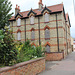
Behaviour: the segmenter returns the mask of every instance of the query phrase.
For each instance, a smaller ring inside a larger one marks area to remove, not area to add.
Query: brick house
[[[15,36],[15,41],[26,41],[27,39],[31,41],[31,45],[38,46],[36,45],[41,45],[41,46],[46,48],[46,50],[48,53],[51,52],[60,52],[64,51],[64,55],[67,55],[70,51],[71,53],[71,45],[70,30],[71,25],[70,22],[69,15],[67,14],[65,14],[64,6],[63,3],[51,6],[46,7],[48,6],[43,7],[43,5],[42,0],[40,0],[39,3],[39,8],[37,9],[30,9],[30,11],[20,12],[20,9],[18,5],[17,4],[15,10],[15,14],[10,20],[9,18],[10,24],[10,26],[13,32],[14,38]]]

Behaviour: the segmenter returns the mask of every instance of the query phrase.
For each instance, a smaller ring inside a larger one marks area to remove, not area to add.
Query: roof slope
[[[57,5],[50,6],[46,7],[50,10],[51,10],[51,13],[56,12],[63,11],[63,4],[59,4]],[[23,17],[29,17],[27,16],[30,10],[29,11],[19,12]],[[35,15],[40,15],[42,11],[44,8],[42,10],[36,9],[32,10],[37,14]],[[12,20],[16,19],[15,18],[15,16],[14,16],[10,19],[9,20],[9,21]]]

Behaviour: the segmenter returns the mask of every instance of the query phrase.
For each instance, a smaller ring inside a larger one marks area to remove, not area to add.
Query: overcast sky
[[[68,12],[70,18],[71,26],[71,35],[74,39],[75,37],[75,18],[74,11],[73,0],[42,0],[44,5],[45,7],[45,5],[48,6],[59,4],[63,2],[66,14]],[[34,9],[38,8],[38,4],[39,0],[8,0],[11,1],[12,7],[12,11],[10,12],[15,12],[16,3],[17,4],[20,6],[21,11],[24,11],[32,9],[30,8]]]

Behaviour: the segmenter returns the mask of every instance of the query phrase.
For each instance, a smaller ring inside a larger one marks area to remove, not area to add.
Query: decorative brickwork
[[[39,58],[35,60],[31,60],[26,62],[20,63],[10,67],[0,68],[0,75],[35,75],[43,71],[44,69],[45,71],[45,58]]]

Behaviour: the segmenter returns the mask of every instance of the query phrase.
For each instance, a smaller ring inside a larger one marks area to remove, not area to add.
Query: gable
[[[29,13],[28,12],[27,16],[33,15],[36,15],[36,13],[31,9]]]
[[[23,17],[20,13],[16,13],[18,14],[14,17],[16,18],[17,17]]]
[[[45,6],[45,7],[42,11],[41,13],[43,14],[45,12],[49,12],[50,14],[51,10],[49,9]]]

